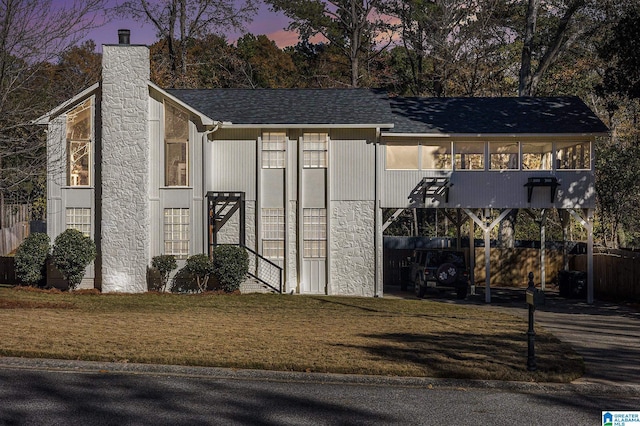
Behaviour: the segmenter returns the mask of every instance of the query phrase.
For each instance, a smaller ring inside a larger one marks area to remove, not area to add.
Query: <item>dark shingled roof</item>
[[[171,89],[166,91],[214,120],[230,122],[241,125],[259,124],[284,125],[304,125],[309,124],[346,125],[391,124],[393,119],[385,91],[366,89]]]
[[[572,134],[605,133],[609,130],[596,115],[577,97],[557,97],[535,98],[531,97],[459,98],[388,98],[384,91],[372,89],[171,89],[166,91],[214,120],[231,122],[238,125],[383,125],[395,124],[389,133],[448,134]]]
[[[390,98],[395,126],[389,133],[476,134],[563,134],[604,133],[609,130],[604,124],[578,97],[553,97],[541,98],[521,97],[497,98]]]

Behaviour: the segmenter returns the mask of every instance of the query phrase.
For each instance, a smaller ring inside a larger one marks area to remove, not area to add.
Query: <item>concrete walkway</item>
[[[640,385],[640,311],[631,307],[613,303],[597,301],[591,305],[582,300],[560,298],[557,291],[545,291],[546,301],[545,305],[535,310],[535,328],[542,327],[560,339],[570,344],[574,350],[584,358],[586,369],[585,375],[575,382],[609,385]],[[440,301],[472,305],[506,312],[528,319],[528,308],[525,301],[525,290],[521,288],[496,288],[491,290],[492,304],[485,303],[484,289],[476,289],[476,295],[470,296],[464,301],[455,300],[454,294],[430,295],[426,297]],[[390,294],[394,296],[412,298],[410,293],[395,292],[392,288]]]

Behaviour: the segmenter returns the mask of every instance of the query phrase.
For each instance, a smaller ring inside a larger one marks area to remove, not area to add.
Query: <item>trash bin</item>
[[[586,298],[587,294],[587,272],[570,270],[563,270],[558,273],[559,296],[567,298]]]

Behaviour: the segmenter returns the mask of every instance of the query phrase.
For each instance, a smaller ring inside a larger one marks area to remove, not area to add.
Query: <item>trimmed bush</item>
[[[185,271],[195,277],[198,288],[200,292],[204,292],[207,288],[208,281],[213,272],[213,264],[207,255],[203,254],[198,254],[191,256],[186,260]]]
[[[160,255],[152,257],[152,267],[159,273],[160,277],[159,283],[152,281],[149,282],[149,290],[154,290],[164,292],[166,289],[169,277],[172,271],[177,268],[177,264],[176,259],[174,255]]]
[[[79,231],[75,229],[68,229],[56,237],[54,242],[52,256],[53,263],[68,282],[70,289],[74,289],[80,284],[85,273],[86,267],[96,258],[96,248],[95,244],[91,238],[85,236]]]
[[[238,290],[241,284],[246,278],[248,272],[249,260],[247,252],[244,248],[236,246],[225,245],[221,245],[214,248],[213,253],[213,268],[215,277],[224,291],[231,292]]]
[[[46,260],[50,250],[50,239],[48,235],[43,233],[33,233],[28,236],[17,249],[15,256],[16,277],[24,284],[34,286],[44,279],[46,272]]]
[[[200,290],[196,278],[183,267],[176,273],[171,282],[169,290],[173,293],[198,293]]]

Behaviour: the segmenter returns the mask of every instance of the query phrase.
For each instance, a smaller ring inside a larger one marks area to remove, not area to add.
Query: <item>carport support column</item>
[[[490,231],[496,226],[510,213],[512,209],[505,209],[493,222],[485,224],[485,222],[479,218],[469,209],[465,207],[464,211],[474,222],[480,226],[484,233],[485,247],[485,303],[491,303],[490,282]]]
[[[594,242],[593,235],[593,223],[594,209],[585,209],[584,213],[586,216],[586,220],[581,217],[575,210],[571,209],[569,211],[576,219],[587,231],[587,304],[593,304],[594,300],[594,280],[593,273],[594,269],[593,258],[593,246]]]

